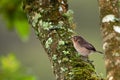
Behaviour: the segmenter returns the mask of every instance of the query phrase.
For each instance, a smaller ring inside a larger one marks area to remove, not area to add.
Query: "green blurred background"
[[[17,59],[23,66],[27,68],[27,71],[29,71],[33,73],[37,78],[39,80],[55,80],[54,76],[52,72],[52,67],[51,69],[50,63],[48,59],[47,55],[44,50],[40,43],[40,42],[35,35],[35,34],[34,30],[30,27],[30,33],[28,41],[26,41],[27,39],[27,37],[23,38],[23,42],[20,38],[20,35],[16,32],[20,32],[16,29],[13,31],[7,31],[9,30],[5,27],[8,26],[8,25],[3,16],[2,14],[0,17],[0,56],[5,56],[11,52],[15,53]],[[98,4],[97,0],[68,0],[69,4],[69,8],[73,10],[74,12],[74,22],[77,24],[76,33],[82,36],[94,45],[98,50],[102,51],[102,36],[100,32],[99,15],[99,11]],[[104,55],[98,54],[92,54],[91,56],[90,54],[90,59],[94,61],[94,64],[96,68],[96,71],[101,74],[101,75],[105,77],[105,72],[104,59]],[[15,25],[22,24],[24,23],[19,23]],[[0,2],[1,4],[1,0]]]

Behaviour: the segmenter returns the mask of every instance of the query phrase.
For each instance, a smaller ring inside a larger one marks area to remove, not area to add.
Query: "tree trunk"
[[[70,39],[74,32],[73,30],[75,26],[72,19],[73,19],[73,13],[70,9],[69,11],[68,8],[67,0],[24,0],[24,4],[23,8],[27,15],[30,23],[34,29],[46,52],[47,53],[52,65],[54,74],[55,74],[56,80],[102,80],[96,73],[94,67],[94,65],[88,62],[81,60],[80,56],[77,55],[77,52],[76,52]]]
[[[120,32],[119,11],[118,0],[99,0],[100,11],[101,25],[101,29],[103,36],[103,48],[105,52],[105,60],[106,68],[107,76],[107,80],[120,80]]]

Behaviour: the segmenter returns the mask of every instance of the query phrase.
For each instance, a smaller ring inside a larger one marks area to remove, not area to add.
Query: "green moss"
[[[53,25],[52,22],[48,22],[40,20],[38,24],[39,26],[40,24],[41,28],[43,28],[45,30],[57,29],[61,29],[65,27],[62,27],[63,25],[61,20],[58,24],[59,25]]]
[[[59,65],[62,61],[60,60],[58,60]]]
[[[74,32],[73,29],[68,28],[68,32],[72,32],[73,33]]]
[[[51,43],[53,42],[52,38],[51,37],[49,38],[48,39],[45,44],[45,48],[49,48]]]
[[[57,55],[53,55],[52,58],[52,60],[56,60],[57,59]]]
[[[40,20],[39,22],[39,26],[40,24],[41,26],[44,30],[49,30],[50,27],[54,27],[51,25],[51,23]]]
[[[68,18],[68,21],[71,25],[73,22],[73,13],[75,13],[71,10],[68,10],[67,12],[62,15]]]
[[[64,23],[63,21],[59,21],[58,23],[59,27],[62,27]]]
[[[35,31],[35,35],[37,35],[38,37],[39,33],[36,29]]]
[[[66,43],[62,40],[60,40],[58,44],[59,45],[64,45]]]
[[[70,52],[66,50],[65,52],[65,50],[61,52],[63,52],[63,54],[68,55],[66,54],[70,54]]]
[[[92,65],[87,62],[81,61],[82,62],[78,62],[74,61],[76,62],[72,62],[72,67],[73,67],[70,71],[70,72],[65,75],[68,75],[68,80],[74,80],[72,79],[77,80],[101,80],[103,79],[99,79],[97,75],[96,77],[96,74],[94,68],[91,66]]]
[[[66,57],[62,59],[62,62],[66,62],[69,61],[69,58]]]
[[[66,13],[63,14],[63,16],[69,17],[73,16],[74,11],[73,13],[73,11],[69,9]]]
[[[41,14],[40,13],[36,13],[34,17],[32,17],[33,22],[32,20],[32,26],[35,27],[37,22],[38,22],[38,19],[41,18]]]
[[[61,68],[61,73],[67,71],[69,69],[65,67],[61,67],[60,70]]]

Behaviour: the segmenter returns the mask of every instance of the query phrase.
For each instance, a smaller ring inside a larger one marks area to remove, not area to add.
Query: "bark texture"
[[[120,80],[120,32],[119,11],[118,0],[98,0],[99,2],[100,13],[101,23],[101,29],[103,36],[103,48],[105,52],[105,60],[106,68],[107,76],[107,80]]]
[[[25,11],[28,17],[28,19],[30,23],[34,29],[36,34],[41,42],[49,58],[52,65],[53,71],[57,80],[102,80],[96,73],[94,67],[94,65],[88,62],[83,61],[75,50],[72,43],[70,39],[74,32],[73,30],[75,26],[72,19],[73,19],[72,14],[73,16],[73,12],[70,10],[68,10],[68,7],[67,0],[24,0],[24,4],[23,8]]]

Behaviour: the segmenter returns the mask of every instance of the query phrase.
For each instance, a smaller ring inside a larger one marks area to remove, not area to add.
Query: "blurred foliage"
[[[23,11],[22,8],[22,0],[0,0],[0,14],[4,17],[2,18],[6,21],[8,29],[11,30],[15,29],[20,38],[24,41],[28,40],[30,31],[29,26],[26,15]]]
[[[6,56],[1,56],[0,59],[0,80],[37,80],[36,77],[31,75],[30,72],[23,68],[20,63],[13,54],[9,54],[9,55],[5,57]]]

